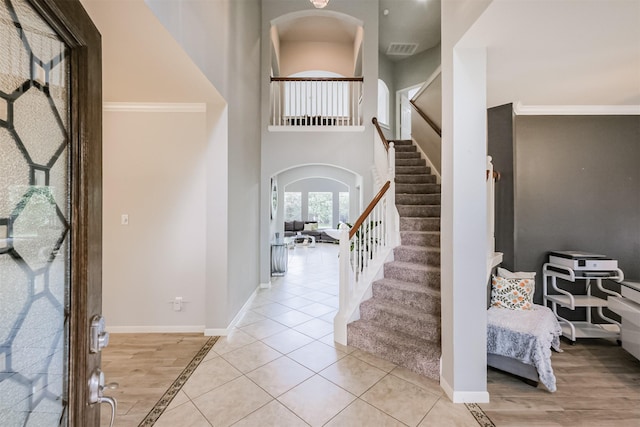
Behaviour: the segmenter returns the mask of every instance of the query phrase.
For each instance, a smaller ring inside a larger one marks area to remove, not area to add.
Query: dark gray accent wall
[[[495,192],[496,207],[495,216],[495,243],[496,251],[503,253],[503,267],[509,269],[514,269],[515,261],[515,254],[514,247],[515,241],[514,220],[514,118],[512,104],[500,106],[488,109],[488,153],[493,157],[494,170],[500,172],[502,178],[496,183]]]
[[[616,259],[628,279],[640,280],[640,116],[515,116],[513,145],[514,173],[513,225],[514,247],[513,266],[504,265],[517,270],[538,272],[535,302],[542,302],[542,267],[550,250],[578,250],[604,254]],[[499,107],[489,112],[489,154],[495,157],[498,169],[502,168],[502,158],[508,164],[508,113]],[[508,214],[506,223],[498,222],[496,232],[504,238],[511,227]]]

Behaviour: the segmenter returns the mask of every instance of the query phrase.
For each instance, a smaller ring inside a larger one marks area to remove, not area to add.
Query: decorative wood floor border
[[[474,403],[467,403],[465,405],[469,411],[474,417],[481,427],[496,427],[495,425],[485,413],[478,404]]]
[[[220,337],[211,337],[203,346],[185,368],[178,377],[171,385],[159,400],[145,417],[139,425],[139,427],[148,427],[153,426],[169,405],[177,394],[209,352]]]

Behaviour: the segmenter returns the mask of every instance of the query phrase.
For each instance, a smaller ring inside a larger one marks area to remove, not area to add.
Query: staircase
[[[394,141],[396,153],[396,204],[400,217],[401,245],[394,249],[394,261],[384,265],[384,278],[372,283],[373,297],[360,304],[360,319],[347,325],[347,341],[349,345],[368,352],[430,378],[439,380],[440,338],[440,187],[411,140]]]

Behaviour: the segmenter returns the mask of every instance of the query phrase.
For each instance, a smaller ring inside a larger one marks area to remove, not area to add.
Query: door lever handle
[[[106,396],[102,396],[98,398],[98,402],[99,404],[106,403],[110,405],[111,409],[111,418],[109,426],[113,427],[114,422],[116,413],[117,405],[117,401],[112,397]]]

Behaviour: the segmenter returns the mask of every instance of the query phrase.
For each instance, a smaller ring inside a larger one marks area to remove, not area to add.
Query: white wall
[[[486,134],[483,130],[486,121],[486,79],[483,67],[486,56],[483,49],[456,50],[456,46],[465,33],[489,5],[491,0],[451,0],[442,2],[442,92],[443,113],[442,152],[441,287],[442,309],[442,362],[441,385],[453,402],[484,402],[489,398],[486,388],[486,268],[486,206],[484,176],[486,157]]]
[[[377,107],[378,47],[378,0],[356,0],[345,2],[333,1],[323,10],[345,14],[362,22],[364,30],[363,47],[363,58],[364,92],[363,111],[365,127],[364,132],[268,132],[269,108],[269,75],[271,44],[268,36],[271,26],[271,21],[289,13],[314,10],[308,1],[262,0],[262,72],[261,76],[262,92],[262,144],[261,181],[262,185],[260,211],[261,230],[260,235],[260,276],[262,284],[270,281],[269,256],[269,244],[274,226],[270,220],[269,186],[270,178],[282,171],[300,165],[313,163],[337,166],[351,171],[363,177],[362,190],[365,199],[371,199],[373,192],[370,169],[373,163],[373,127],[370,119],[375,116]],[[276,219],[276,224],[282,222]]]
[[[104,207],[103,232],[103,310],[112,331],[200,331],[204,330],[205,258],[205,241],[202,230],[206,228],[205,207],[205,184],[206,116],[204,112],[198,113],[107,111],[104,115],[103,175]],[[170,301],[179,295],[186,301],[183,311],[173,311]],[[121,214],[128,214],[129,225],[121,225]]]
[[[102,35],[103,57],[103,100],[118,104],[121,110],[104,113],[104,215],[103,308],[111,330],[136,331],[203,330],[207,312],[216,307],[204,304],[204,295],[213,284],[226,283],[226,251],[207,253],[201,232],[208,229],[206,221],[226,225],[226,108],[220,95],[194,63],[141,0],[109,2],[86,0],[82,2]],[[182,312],[174,313],[168,301],[178,295],[189,301]],[[205,191],[216,195],[215,209],[209,207]],[[120,226],[120,216],[129,213],[131,224],[126,227]],[[226,241],[223,227],[217,227],[216,241]],[[214,275],[205,276],[205,268],[213,268]],[[198,103],[195,113],[192,105],[184,103]],[[193,246],[185,241],[185,237],[193,240]],[[133,108],[145,110],[134,114]],[[211,259],[205,266],[205,255]]]

